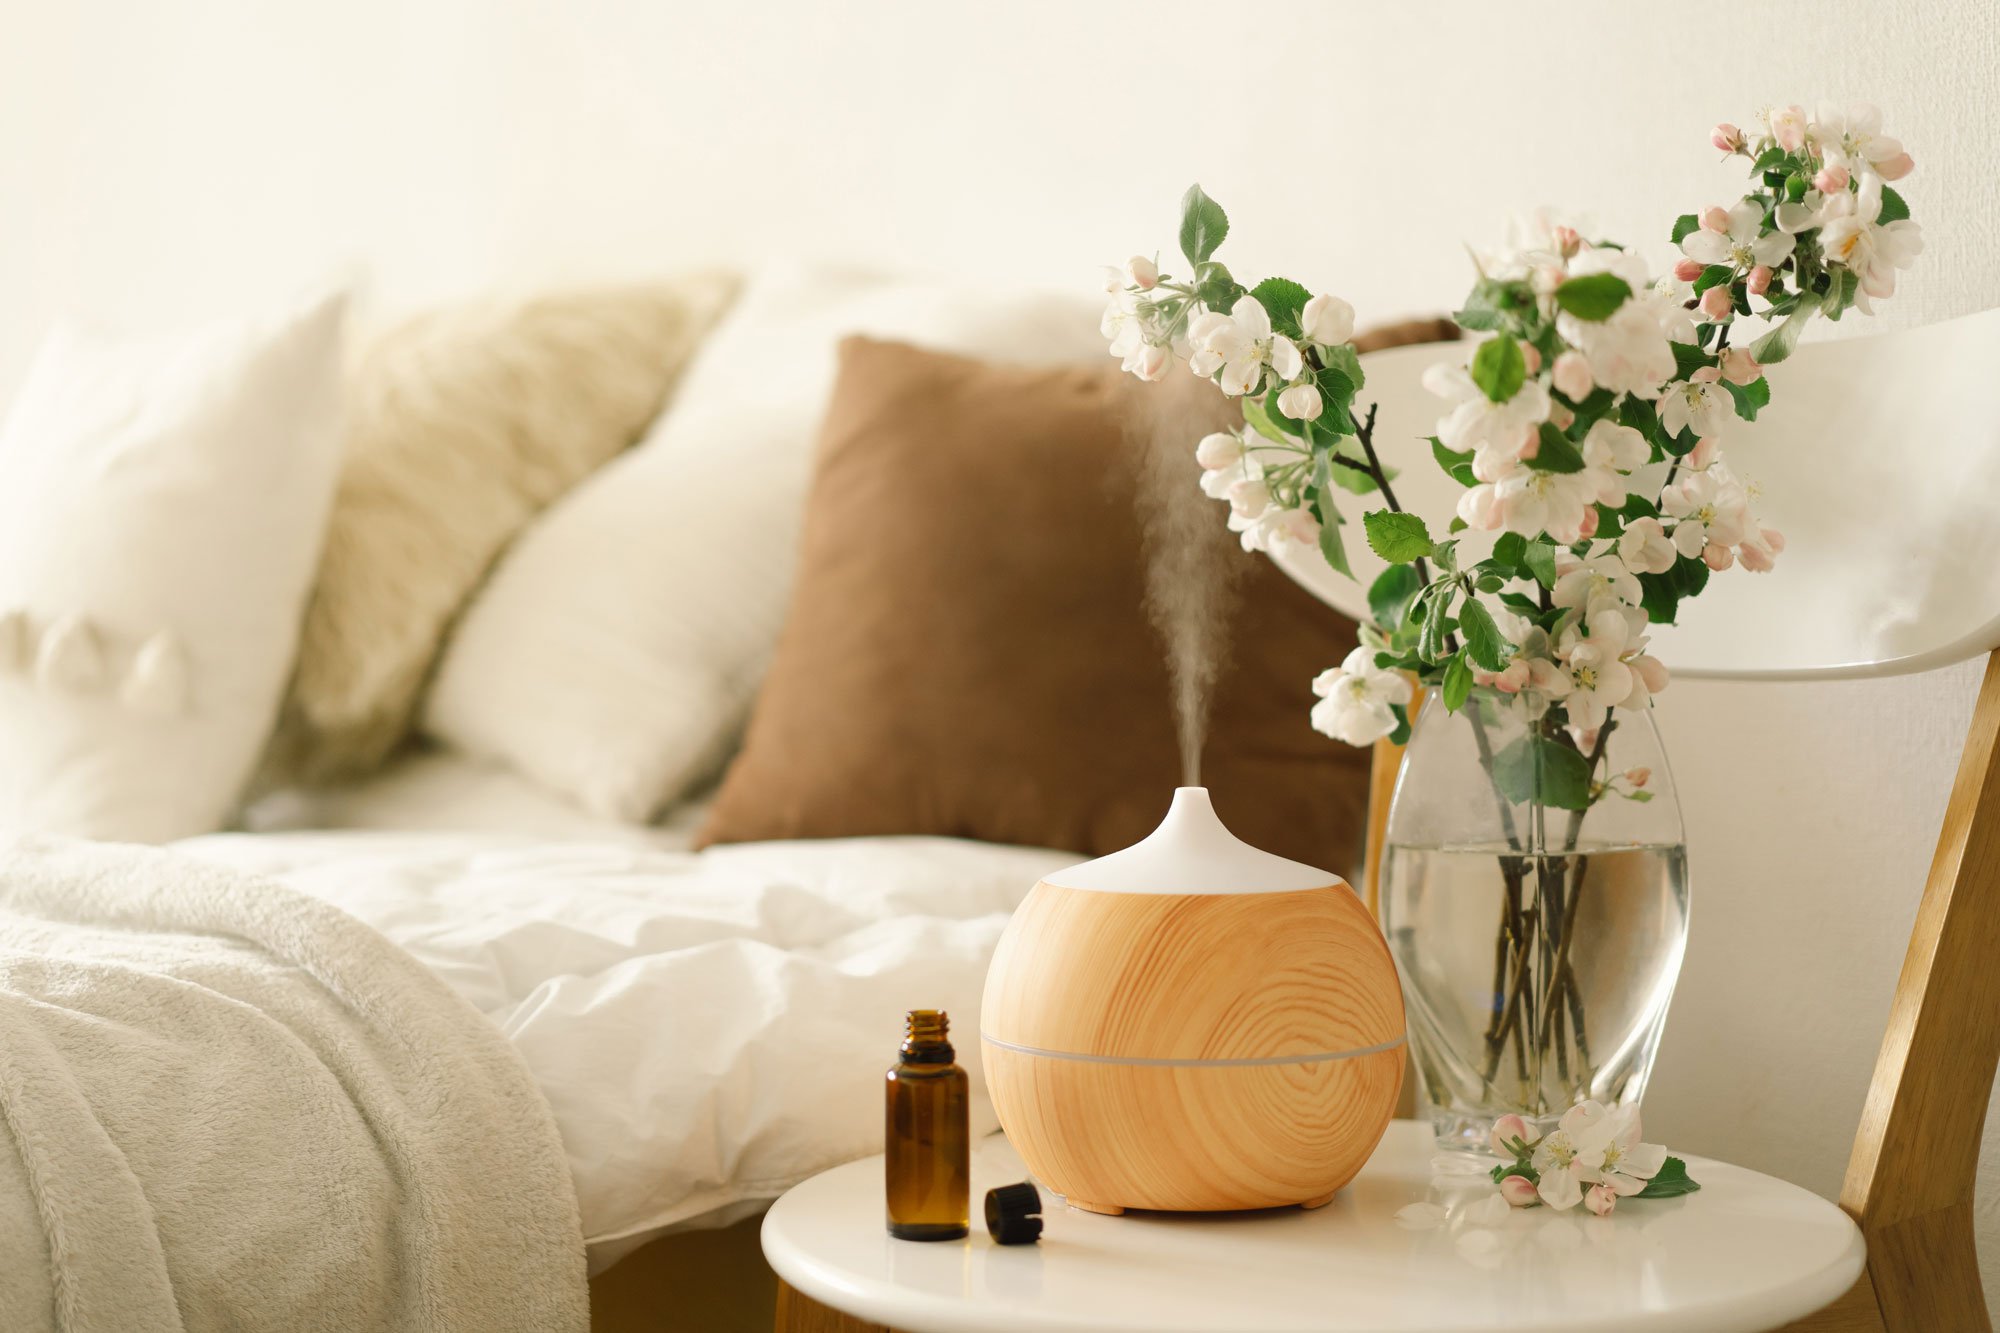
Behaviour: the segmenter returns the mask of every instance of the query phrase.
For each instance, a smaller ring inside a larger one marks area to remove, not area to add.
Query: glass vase
[[[1689,910],[1684,833],[1672,780],[1649,709],[1613,709],[1595,731],[1570,726],[1562,709],[1536,711],[1533,698],[1477,688],[1458,713],[1448,713],[1433,689],[1419,711],[1389,814],[1381,879],[1383,924],[1405,987],[1410,1043],[1440,1147],[1484,1151],[1493,1120],[1518,1113],[1539,1132],[1580,1100],[1636,1105],[1645,1092],[1684,951]]]

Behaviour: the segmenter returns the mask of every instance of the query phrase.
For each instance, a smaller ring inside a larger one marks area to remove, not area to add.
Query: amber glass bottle
[[[969,1165],[968,1078],[955,1063],[955,1053],[948,1039],[948,1015],[938,1010],[911,1010],[898,1062],[886,1075],[886,1195],[888,1231],[897,1238],[925,1241],[962,1239],[969,1233]]]

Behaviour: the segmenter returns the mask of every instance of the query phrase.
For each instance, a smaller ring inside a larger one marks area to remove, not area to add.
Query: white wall
[[[1177,195],[1196,178],[1229,208],[1239,231],[1223,255],[1242,274],[1273,268],[1351,296],[1366,317],[1450,307],[1468,282],[1459,242],[1494,235],[1506,213],[1544,202],[1589,209],[1605,232],[1660,249],[1669,220],[1740,185],[1704,142],[1714,120],[1748,120],[1760,102],[1872,97],[1920,161],[1906,188],[1930,247],[1883,322],[1914,324],[2000,304],[2000,22],[1989,3],[1553,4],[1108,3],[664,5],[651,0],[181,1],[5,0],[0,79],[0,398],[56,311],[140,324],[249,303],[333,271],[363,277],[375,317],[454,292],[799,251],[1091,284],[1096,264],[1172,243]],[[1692,945],[1648,1112],[1658,1136],[1836,1192],[1977,678],[1968,666],[1906,681],[1755,688],[1682,682],[1662,699],[1662,720],[1686,802],[1697,898]],[[1982,1248],[2000,1261],[1995,1189],[1986,1188]]]

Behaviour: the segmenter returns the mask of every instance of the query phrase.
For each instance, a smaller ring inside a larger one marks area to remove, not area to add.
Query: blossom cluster
[[[1243,405],[1244,427],[1207,436],[1196,447],[1204,492],[1229,504],[1229,523],[1249,550],[1311,544],[1346,573],[1339,494],[1380,495],[1387,506],[1362,515],[1367,544],[1391,566],[1372,586],[1363,648],[1315,680],[1314,727],[1353,745],[1405,734],[1410,676],[1438,687],[1454,712],[1473,692],[1552,725],[1581,754],[1614,709],[1646,707],[1668,675],[1647,649],[1649,626],[1669,623],[1715,572],[1770,571],[1786,540],[1756,514],[1757,491],[1724,456],[1729,440],[1772,401],[1766,369],[1791,355],[1807,322],[1886,299],[1922,248],[1921,232],[1892,183],[1914,168],[1871,105],[1808,113],[1794,105],[1761,112],[1754,134],[1725,123],[1711,132],[1712,145],[1747,166],[1752,187],[1737,199],[1679,217],[1670,234],[1680,258],[1656,277],[1640,255],[1546,213],[1528,222],[1504,249],[1479,257],[1479,276],[1457,323],[1478,336],[1462,361],[1432,366],[1424,385],[1445,403],[1430,443],[1434,461],[1464,487],[1444,537],[1400,507],[1355,397],[1366,381],[1352,342],[1354,310],[1343,300],[1277,277],[1244,289],[1213,256],[1229,227],[1223,211],[1196,186],[1183,201],[1181,241],[1191,272],[1178,282],[1141,257],[1109,273],[1104,331],[1128,371],[1155,380],[1182,363]],[[1594,779],[1555,802],[1579,809],[1617,786]],[[1490,556],[1461,559],[1459,533],[1493,533]],[[1764,331],[1736,341],[1741,321],[1755,318]]]
[[[1505,1115],[1493,1124],[1489,1146],[1504,1161],[1490,1173],[1507,1205],[1518,1208],[1542,1205],[1561,1211],[1581,1204],[1598,1217],[1610,1214],[1622,1197],[1671,1197],[1699,1189],[1681,1160],[1669,1156],[1663,1145],[1642,1143],[1639,1109],[1635,1106],[1610,1107],[1589,1099],[1566,1110],[1555,1128],[1536,1138],[1520,1115]]]

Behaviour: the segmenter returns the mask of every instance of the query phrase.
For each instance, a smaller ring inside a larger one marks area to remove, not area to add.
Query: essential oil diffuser
[[[1132,848],[1050,875],[1022,902],[998,946],[984,989],[982,1045],[988,1089],[1011,1143],[1037,1178],[1079,1209],[1115,1214],[1131,1208],[1189,1211],[1323,1205],[1354,1176],[1377,1145],[1394,1111],[1404,1070],[1404,1017],[1397,976],[1384,940],[1362,903],[1339,876],[1251,848],[1220,824],[1204,787],[1182,787],[1160,827]]]

